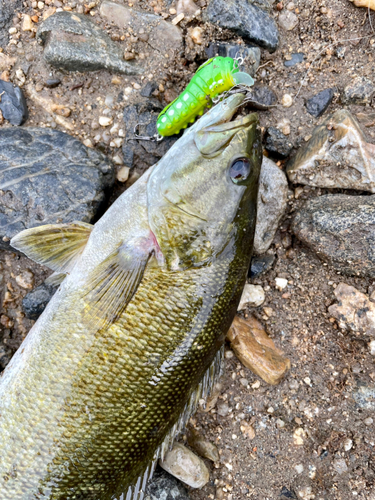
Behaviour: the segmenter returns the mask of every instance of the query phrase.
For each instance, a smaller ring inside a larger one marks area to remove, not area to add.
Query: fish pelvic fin
[[[84,316],[86,316],[89,327],[99,330],[109,326],[120,316],[135,293],[143,277],[144,271],[148,261],[153,252],[153,250],[147,238],[138,238],[124,244],[117,250],[110,255],[100,264],[96,268],[92,273],[88,280],[86,289],[90,290],[84,294],[85,305]]]
[[[11,239],[10,245],[22,252],[28,257],[38,263],[46,266],[58,273],[65,275],[71,271],[84,249],[94,226],[84,222],[71,222],[73,223],[55,224],[49,224],[25,230],[21,232]]]

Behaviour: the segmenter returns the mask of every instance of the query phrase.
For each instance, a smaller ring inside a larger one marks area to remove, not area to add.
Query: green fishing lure
[[[230,90],[233,86],[242,84],[243,85],[250,86],[254,84],[252,77],[246,73],[239,71],[239,61],[229,57],[222,57],[211,58],[199,67],[192,79],[182,94],[165,108],[159,115],[157,121],[157,131],[159,136],[170,136],[179,133],[181,129],[186,128],[189,123],[193,123],[198,115],[202,115],[205,108],[209,107],[212,103],[211,99],[224,92]]]

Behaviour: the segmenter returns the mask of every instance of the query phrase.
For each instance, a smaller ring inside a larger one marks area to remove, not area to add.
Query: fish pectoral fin
[[[28,257],[38,263],[46,266],[59,273],[67,273],[71,271],[86,245],[92,230],[94,226],[83,222],[73,222],[62,224],[49,224],[25,230],[21,232],[11,239],[10,245],[22,252]]]
[[[84,297],[86,303],[85,312],[87,314],[89,323],[93,323],[96,329],[102,328],[111,324],[120,316],[135,293],[142,279],[145,268],[153,250],[147,247],[147,241],[145,245],[138,241],[123,245],[103,261],[94,271],[88,281],[87,286],[89,290]]]
[[[49,276],[45,281],[46,284],[54,286],[59,286],[66,277],[67,275],[67,273],[57,272],[55,272]]]

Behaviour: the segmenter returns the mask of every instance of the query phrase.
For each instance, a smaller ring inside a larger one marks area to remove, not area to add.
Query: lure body
[[[198,115],[202,115],[205,108],[210,106],[212,98],[224,92],[229,90],[235,85],[239,83],[244,83],[251,86],[254,83],[251,77],[245,73],[239,72],[239,62],[230,57],[223,57],[219,56],[210,59],[200,66],[185,90],[180,96],[171,103],[159,114],[156,126],[158,134],[162,136],[170,136],[179,133],[181,129],[186,128],[189,123],[193,123]]]

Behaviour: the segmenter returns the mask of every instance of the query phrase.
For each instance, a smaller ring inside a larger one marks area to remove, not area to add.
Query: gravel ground
[[[278,386],[268,386],[240,364],[227,346],[223,390],[214,409],[207,413],[200,410],[191,422],[208,439],[217,444],[221,459],[217,464],[207,463],[211,471],[211,480],[203,489],[190,492],[192,500],[288,499],[319,500],[375,499],[375,437],[373,419],[375,404],[375,368],[366,337],[341,331],[326,310],[334,301],[333,292],[338,283],[344,282],[370,294],[375,286],[372,280],[341,276],[299,243],[289,231],[293,213],[306,199],[323,194],[329,190],[291,186],[287,213],[268,252],[277,255],[273,269],[252,282],[263,286],[266,293],[266,303],[251,311],[262,322],[270,336],[291,360],[292,368],[286,379]],[[313,128],[320,120],[306,113],[305,100],[325,88],[335,88],[335,97],[327,112],[340,108],[339,92],[357,76],[374,77],[374,38],[366,9],[356,7],[347,0],[315,1],[294,0],[294,3],[274,4],[271,14],[276,18],[288,9],[297,14],[298,24],[291,32],[280,28],[280,46],[273,55],[263,50],[256,80],[274,89],[280,103],[285,93],[294,97],[291,107],[278,106],[268,111],[259,111],[262,128],[282,123],[290,131],[288,138],[296,149],[310,137]],[[29,67],[23,85],[31,114],[26,126],[52,126],[97,145],[111,157],[121,156],[121,150],[95,138],[98,134],[98,120],[106,106],[106,97],[113,96],[112,116],[120,127],[125,100],[131,103],[144,80],[139,77],[115,76],[103,71],[86,74],[53,71],[42,61],[42,49],[30,33],[18,29],[5,53]],[[31,288],[43,282],[50,272],[27,259],[7,251],[0,251],[0,298],[2,305],[0,332],[0,367],[4,368],[34,322],[25,318],[22,309],[22,298]],[[146,56],[137,58],[137,62],[153,72],[149,79],[155,82],[160,90],[156,92],[163,105],[170,102],[184,87],[204,57],[204,44],[211,40],[242,41],[233,33],[210,26],[198,19],[192,23],[180,22],[186,42],[185,52],[177,54],[171,51],[165,63],[155,66]],[[375,107],[369,103],[365,106],[345,106],[360,120],[370,143],[375,141]],[[97,5],[90,9],[74,1],[59,3],[77,13],[82,6],[116,40],[126,46],[119,29],[106,25],[100,18]],[[53,115],[41,107],[41,98],[62,105],[72,111],[67,119],[70,130],[56,122]],[[159,2],[133,1],[134,5],[150,12],[164,13],[168,21],[174,17],[168,10],[174,6]],[[53,3],[47,1],[36,10],[28,0],[13,20],[19,29],[21,13],[42,15]],[[188,40],[188,32],[195,24],[203,27],[203,45],[196,46]],[[304,54],[303,62],[292,67],[285,67],[284,63],[296,51]],[[46,88],[43,83],[51,76],[62,79],[62,84],[55,89]],[[288,287],[279,292],[274,285],[276,276],[288,279]],[[116,183],[112,200],[130,184]],[[362,388],[370,395],[359,400],[356,394]],[[8,77],[16,82],[16,65]],[[241,431],[243,420],[252,427]],[[198,5],[204,9],[206,2],[201,0]]]

